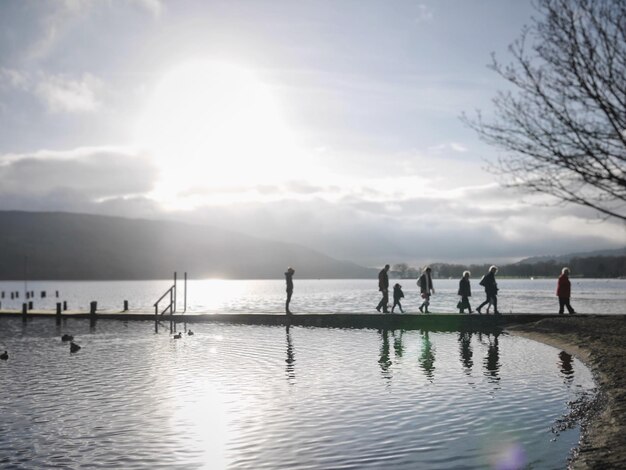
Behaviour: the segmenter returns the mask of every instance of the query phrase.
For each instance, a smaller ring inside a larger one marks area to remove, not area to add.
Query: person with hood
[[[425,313],[430,313],[428,309],[430,296],[435,293],[434,287],[433,286],[431,274],[432,270],[430,267],[426,267],[417,282],[417,284],[420,288],[421,296],[424,300],[422,304],[419,308],[420,312]]]
[[[497,306],[497,298],[498,288],[497,283],[495,279],[495,275],[498,270],[497,266],[491,266],[488,273],[480,280],[480,285],[484,287],[486,295],[486,300],[476,309],[479,314],[482,313],[481,310],[482,307],[490,303],[494,305],[494,314],[499,315],[500,313]]]
[[[394,286],[393,294],[393,298],[394,302],[390,313],[394,313],[394,310],[397,304],[401,313],[404,313],[401,304],[400,299],[404,297],[404,295],[400,284],[396,283]]]
[[[288,267],[287,271],[284,273],[286,280],[286,294],[287,292],[286,306],[285,306],[287,316],[292,314],[289,307],[293,291],[294,286],[293,285],[293,276],[295,271],[292,267]]]
[[[469,297],[471,296],[470,275],[471,273],[468,271],[464,271],[463,275],[459,283],[458,295],[461,296],[461,299],[457,305],[458,310],[459,308],[459,313],[463,314],[465,309],[467,308],[470,315],[472,313],[471,306],[469,302]]]
[[[566,267],[564,267],[560,276],[558,279],[556,295],[558,296],[559,302],[559,314],[564,314],[564,307],[566,307],[570,315],[576,313],[570,304],[571,288],[571,283],[569,279],[570,270]]]
[[[388,308],[388,291],[389,285],[388,272],[390,268],[390,264],[386,264],[384,268],[379,272],[378,278],[378,282],[379,290],[382,294],[382,297],[376,308],[377,312],[381,312],[381,307],[384,314],[385,313],[389,313]]]

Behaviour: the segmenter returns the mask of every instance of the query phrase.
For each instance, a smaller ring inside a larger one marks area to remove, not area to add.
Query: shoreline
[[[590,416],[586,416],[581,425],[581,438],[578,446],[575,450],[569,468],[579,469],[596,468],[626,468],[626,369],[623,362],[626,357],[626,316],[620,315],[613,317],[585,317],[569,316],[542,319],[536,322],[509,326],[505,328],[508,333],[525,337],[561,349],[582,361],[591,371],[598,386],[599,390]]]

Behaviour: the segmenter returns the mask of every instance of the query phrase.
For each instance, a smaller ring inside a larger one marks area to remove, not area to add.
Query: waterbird
[[[67,334],[63,334],[61,338],[63,342],[71,341],[75,338],[72,336]]]
[[[0,360],[8,360],[8,353],[5,349],[4,353],[0,354]]]
[[[177,333],[179,334],[175,334],[173,337],[173,339],[181,339],[182,337],[182,333]]]
[[[192,330],[188,330],[188,334],[189,336],[194,335],[194,332]]]
[[[73,342],[71,342],[70,345],[70,352],[74,353],[75,352],[79,351],[81,348],[82,347]]]

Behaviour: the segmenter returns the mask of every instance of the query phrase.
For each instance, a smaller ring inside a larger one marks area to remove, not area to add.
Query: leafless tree
[[[504,155],[492,169],[504,177],[507,185],[554,196],[560,200],[593,208],[606,216],[626,220],[626,0],[537,0],[536,7],[539,14],[509,49],[513,56],[512,64],[503,65],[493,57],[492,68],[510,84],[511,91],[500,92],[494,99],[495,115],[487,121],[480,113],[474,118],[463,117],[464,121],[476,130],[483,140],[504,150]]]

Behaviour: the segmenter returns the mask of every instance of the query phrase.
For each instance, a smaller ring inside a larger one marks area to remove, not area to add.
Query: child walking
[[[393,293],[393,298],[394,302],[391,311],[392,314],[397,304],[401,313],[404,313],[400,302],[400,299],[404,297],[404,295],[400,284],[396,283],[394,286]]]

